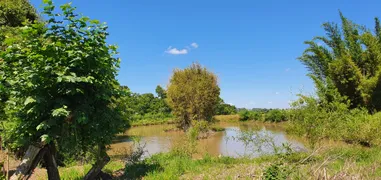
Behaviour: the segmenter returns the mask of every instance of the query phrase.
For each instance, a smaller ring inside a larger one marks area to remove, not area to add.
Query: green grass
[[[125,173],[125,178],[164,179],[234,179],[238,178],[249,179],[257,179],[261,178],[266,179],[277,179],[286,177],[290,179],[314,179],[324,177],[330,178],[339,177],[346,179],[356,178],[365,179],[373,179],[381,176],[381,148],[366,148],[357,146],[346,145],[342,147],[332,147],[321,151],[311,156],[311,153],[294,153],[286,155],[277,155],[265,156],[253,159],[245,158],[213,157],[206,155],[200,159],[193,159],[188,156],[174,153],[165,153],[157,154],[136,164],[126,166]]]
[[[122,161],[114,160],[108,163],[103,169],[105,173],[112,174],[120,169],[124,169],[125,174],[118,179],[146,179],[150,180],[171,179],[235,179],[239,178],[244,179],[280,179],[284,178],[293,179],[318,179],[323,177],[345,179],[376,179],[381,177],[381,147],[364,147],[357,145],[340,144],[322,148],[311,156],[311,152],[305,152],[276,155],[269,155],[251,159],[250,158],[214,157],[207,154],[199,159],[194,159],[190,156],[186,154],[173,151],[166,153],[156,154],[142,161],[136,163],[125,165]],[[87,171],[91,168],[91,164],[82,166],[64,167],[59,168],[61,179],[75,179],[82,179]],[[35,179],[46,179],[46,173],[39,173],[43,175]]]
[[[61,179],[64,180],[81,180],[91,168],[93,166],[89,164],[85,164],[87,165],[79,166],[63,167],[59,167],[59,171]],[[123,169],[126,165],[122,162],[123,161],[115,160],[110,162],[101,170],[104,172],[109,174],[113,174],[113,172]],[[40,169],[37,172],[34,176],[34,179],[42,180],[47,179],[47,175],[45,170]]]
[[[157,154],[137,164],[126,166],[125,178],[130,179],[140,178],[144,177],[144,179],[177,179],[181,176],[187,173],[203,173],[204,169],[217,166],[230,166],[228,165],[247,163],[251,161],[248,159],[236,159],[228,157],[223,157],[219,158],[206,155],[201,159],[195,160],[188,156],[172,153],[160,153],[162,154]]]

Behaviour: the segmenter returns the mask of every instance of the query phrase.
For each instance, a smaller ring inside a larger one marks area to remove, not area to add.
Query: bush
[[[286,119],[286,111],[284,110],[275,109],[271,110],[265,114],[265,121],[275,122],[279,122],[287,120]]]
[[[291,169],[285,165],[281,163],[275,163],[273,164],[272,164],[264,170],[263,175],[263,179],[268,180],[274,180],[287,179],[287,178],[291,172]]]
[[[290,124],[288,131],[299,135],[307,137],[311,145],[313,146],[322,139],[326,138],[369,146],[380,145],[381,143],[381,136],[379,133],[379,128],[381,125],[381,113],[369,114],[366,109],[349,109],[349,105],[345,103],[335,101],[330,103],[320,102],[312,97],[302,96],[299,100],[293,103],[293,108],[290,112],[289,116],[290,120]]]
[[[239,112],[239,120],[241,121],[245,121],[249,120],[250,117],[249,116],[250,112],[247,110],[243,110]]]

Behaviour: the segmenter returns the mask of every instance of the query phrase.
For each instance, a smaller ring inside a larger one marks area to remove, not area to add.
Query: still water
[[[197,146],[197,151],[199,155],[207,153],[213,156],[220,156],[218,155],[236,157],[248,155],[251,156],[258,156],[265,153],[272,153],[274,145],[278,147],[285,143],[288,143],[292,149],[299,151],[305,149],[301,142],[293,138],[289,137],[281,126],[272,124],[246,123],[218,123],[217,126],[225,128],[225,131],[217,132],[206,139],[199,140]],[[179,143],[183,140],[184,133],[180,131],[173,131],[165,132],[165,130],[175,127],[173,125],[153,125],[147,126],[133,127],[117,138],[111,146],[111,148],[108,153],[112,156],[116,157],[126,155],[128,151],[133,143],[133,138],[137,138],[140,140],[140,144],[145,145],[145,152],[144,156],[149,156],[156,153],[163,152],[168,152],[174,144]],[[273,142],[272,147],[261,144],[264,147],[258,148],[258,142],[255,147],[250,144],[245,144],[245,141],[239,140],[243,132],[247,132],[256,133],[256,137],[266,138],[266,140]]]

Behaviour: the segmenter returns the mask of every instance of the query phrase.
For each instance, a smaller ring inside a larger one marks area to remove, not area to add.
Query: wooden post
[[[38,164],[44,156],[47,151],[47,147],[41,148],[32,145],[28,147],[28,149],[25,154],[21,163],[17,168],[15,173],[12,175],[10,179],[13,180],[27,180],[31,176],[32,172],[37,166]]]
[[[97,159],[97,161],[92,167],[89,171],[84,178],[84,180],[93,180],[100,176],[101,175],[101,171],[104,166],[110,161],[110,157],[107,155],[105,146],[98,145],[98,154],[100,158]]]
[[[9,153],[7,149],[7,171],[6,172],[7,180],[9,180]]]
[[[93,180],[97,178],[100,173],[103,167],[110,161],[110,157],[106,155],[106,156],[102,158],[103,159],[97,161],[97,163],[93,165],[91,169],[89,171],[84,178],[84,180]]]
[[[48,148],[44,156],[44,162],[46,163],[46,167],[48,175],[48,179],[51,180],[60,180],[59,172],[57,166],[57,162],[56,164],[55,158],[54,145],[48,145],[47,148]]]

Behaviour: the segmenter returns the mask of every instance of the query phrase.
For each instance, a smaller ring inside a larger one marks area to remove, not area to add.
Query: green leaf
[[[68,106],[63,106],[63,107],[56,109],[53,110],[52,115],[54,117],[67,117],[70,113],[71,112],[66,109],[67,107]]]
[[[93,24],[100,24],[100,21],[98,20],[90,20],[90,23]]]
[[[27,97],[24,103],[25,106],[31,103],[33,103],[37,101],[35,99],[31,97]]]
[[[49,125],[45,122],[47,121],[44,121],[40,123],[36,128],[37,132],[38,131],[42,129],[45,130],[49,128]]]
[[[41,142],[45,143],[46,144],[50,143],[51,139],[52,140],[50,136],[46,134],[43,135],[39,138],[41,138]]]

